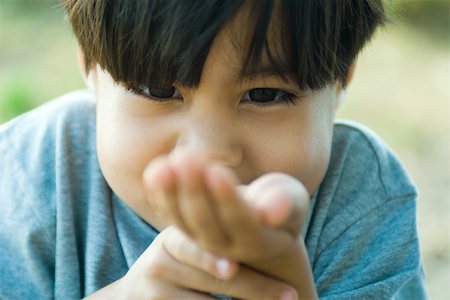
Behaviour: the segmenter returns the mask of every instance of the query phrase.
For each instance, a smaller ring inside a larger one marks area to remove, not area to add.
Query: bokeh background
[[[354,80],[348,91],[346,101],[338,117],[356,120],[372,128],[396,151],[419,188],[420,193],[418,211],[419,230],[427,284],[432,299],[450,299],[450,2],[446,0],[388,0],[389,10],[395,15],[392,24],[378,32],[373,40],[360,55]],[[57,0],[0,0],[0,124],[45,102],[66,92],[84,87],[76,62],[76,42]]]

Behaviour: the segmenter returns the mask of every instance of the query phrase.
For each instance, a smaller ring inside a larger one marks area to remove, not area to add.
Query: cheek
[[[303,154],[301,158],[302,168],[300,171],[299,177],[311,195],[318,187],[322,181],[328,168],[331,152],[334,118],[334,111],[331,104],[333,99],[324,98],[317,101],[321,101],[325,104],[314,107],[310,115],[310,119],[308,128],[308,132],[304,135],[306,139],[301,141],[303,150]]]
[[[300,145],[301,152],[297,156],[299,162],[298,163],[301,167],[297,170],[298,172],[297,177],[305,186],[311,195],[318,187],[322,181],[325,175],[329,162],[331,146],[331,136],[327,131],[329,130],[313,130],[310,137],[305,141],[301,141],[301,147]]]
[[[262,173],[276,171],[288,174],[300,180],[305,186],[310,194],[314,192],[324,177],[329,161],[331,144],[330,137],[325,131],[308,130],[304,129],[293,134],[285,135],[279,135],[265,150],[267,159],[264,161],[265,169]]]
[[[142,174],[148,163],[154,158],[161,155],[166,154],[172,149],[175,135],[173,130],[167,126],[166,122],[161,122],[154,118],[150,119],[131,117],[123,113],[115,113],[111,111],[103,110],[100,108],[97,114],[97,137],[98,153],[100,165],[105,178],[112,189],[119,197],[128,203],[133,207],[133,203],[141,203],[145,201],[144,191],[142,185]]]
[[[275,126],[276,132],[269,128],[263,131],[267,138],[261,138],[259,142],[259,147],[253,149],[253,153],[257,153],[259,169],[259,173],[275,172],[274,171],[286,173],[300,180],[305,186],[310,194],[314,192],[324,178],[328,166],[331,150],[333,123],[334,117],[331,109],[324,105],[320,105],[320,99],[313,99],[317,101],[314,105],[302,107],[299,111],[294,114],[287,116]]]

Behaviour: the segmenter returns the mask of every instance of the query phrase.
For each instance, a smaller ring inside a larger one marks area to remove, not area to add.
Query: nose
[[[202,110],[188,112],[185,121],[180,129],[178,138],[173,152],[188,150],[199,154],[207,162],[219,162],[229,167],[236,168],[242,163],[243,155],[243,147],[239,137],[239,129],[237,123],[233,121],[230,117],[223,113],[211,111]]]

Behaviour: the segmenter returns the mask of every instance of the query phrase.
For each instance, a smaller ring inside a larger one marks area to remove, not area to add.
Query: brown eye
[[[268,88],[256,88],[249,91],[248,94],[249,99],[254,102],[263,102],[261,103],[271,102],[277,99],[277,97],[280,91],[276,89]]]
[[[130,88],[126,89],[136,94],[147,98],[151,100],[158,101],[170,100],[177,99],[183,99],[181,95],[174,86],[170,85],[165,86],[160,88],[153,88],[143,85],[141,85],[137,88]]]
[[[297,98],[294,94],[275,88],[255,88],[250,90],[243,96],[242,101],[246,103],[251,103],[262,106],[267,105],[272,105],[284,103],[287,104],[297,104]]]
[[[175,87],[171,86],[170,86],[159,89],[155,89],[147,88],[147,90],[146,92],[151,96],[157,98],[173,98],[174,94],[176,91]]]

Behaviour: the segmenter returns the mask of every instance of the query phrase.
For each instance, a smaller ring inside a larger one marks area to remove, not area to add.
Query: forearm
[[[300,299],[318,299],[311,268],[306,249],[303,240],[299,240],[296,246],[291,249],[287,254],[276,258],[263,261],[259,261],[248,264],[251,267],[272,277],[280,280],[292,286],[296,289]]]

